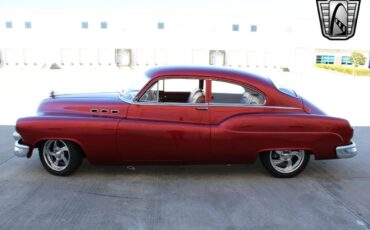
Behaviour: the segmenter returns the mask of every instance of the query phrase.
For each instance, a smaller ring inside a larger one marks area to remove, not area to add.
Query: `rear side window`
[[[212,103],[217,104],[232,104],[255,105],[265,105],[265,100],[264,96],[260,93],[248,87],[243,86],[238,84],[222,81],[212,81],[212,93],[211,97],[212,99]]]

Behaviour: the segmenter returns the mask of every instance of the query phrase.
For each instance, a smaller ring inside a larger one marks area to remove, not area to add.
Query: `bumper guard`
[[[30,147],[26,145],[20,143],[21,137],[16,131],[15,133],[14,131],[13,136],[15,140],[14,154],[18,157],[27,157],[28,154],[30,150]]]
[[[338,158],[351,158],[357,155],[357,148],[355,143],[353,141],[352,144],[344,146],[338,146],[336,149],[336,154]]]

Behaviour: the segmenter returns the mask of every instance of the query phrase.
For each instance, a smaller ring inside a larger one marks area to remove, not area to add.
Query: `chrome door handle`
[[[205,107],[197,107],[194,109],[199,110],[208,110],[208,107],[204,106]]]

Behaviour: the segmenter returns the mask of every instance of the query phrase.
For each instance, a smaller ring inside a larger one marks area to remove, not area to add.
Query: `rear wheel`
[[[293,177],[297,175],[303,171],[307,165],[310,157],[310,155],[307,151],[303,150],[272,150],[272,151],[261,154],[261,160],[263,165],[273,176],[282,178],[286,178]]]
[[[71,174],[78,169],[82,162],[83,156],[82,152],[79,147],[75,144],[71,142],[62,140],[47,140],[39,149],[39,156],[42,164],[45,169],[49,172],[54,175],[62,176],[66,176]]]

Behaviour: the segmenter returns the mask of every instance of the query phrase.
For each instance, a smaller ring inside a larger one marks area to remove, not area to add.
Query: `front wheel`
[[[39,149],[39,156],[42,164],[45,169],[50,173],[54,175],[62,176],[66,176],[71,174],[78,169],[82,162],[83,158],[82,152],[79,147],[75,144],[71,142],[62,140],[47,140]]]
[[[303,150],[273,150],[268,152],[261,154],[261,160],[263,165],[273,176],[282,178],[286,178],[293,177],[297,175],[303,171],[307,165],[309,161],[310,155],[307,151]]]

